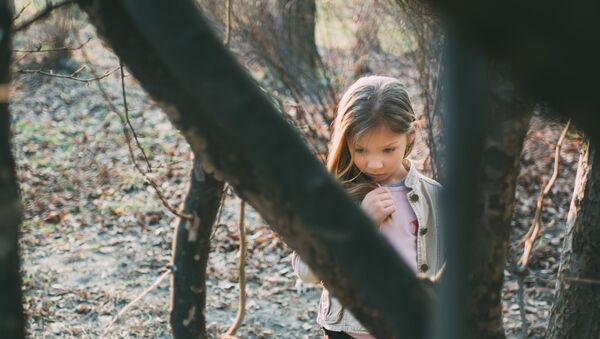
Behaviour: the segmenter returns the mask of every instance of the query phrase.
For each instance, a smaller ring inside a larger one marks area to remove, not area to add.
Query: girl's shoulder
[[[415,167],[414,170],[414,175],[417,179],[418,181],[426,186],[430,186],[432,188],[437,190],[441,190],[443,187],[440,183],[433,179],[423,174]]]
[[[420,173],[419,174],[419,179],[423,182],[429,185],[433,186],[438,189],[442,189],[443,187],[439,182]]]

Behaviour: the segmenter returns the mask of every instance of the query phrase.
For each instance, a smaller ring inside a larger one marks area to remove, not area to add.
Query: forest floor
[[[164,280],[123,315],[111,328],[107,328],[113,317],[147,288],[167,269],[171,259],[171,242],[176,219],[164,206],[130,161],[121,122],[100,92],[97,83],[17,72],[26,69],[39,69],[35,55],[28,55],[15,64],[14,88],[10,104],[13,116],[14,148],[25,215],[20,234],[25,305],[29,335],[33,338],[169,338],[169,279]],[[317,338],[321,333],[315,321],[321,286],[298,282],[290,267],[290,250],[251,207],[247,207],[246,222],[248,241],[246,316],[238,332],[239,338]],[[570,133],[563,144],[558,178],[546,200],[542,217],[544,227],[524,278],[525,310],[531,338],[543,337],[554,288],[563,231],[575,179],[580,141],[576,133]],[[153,168],[152,176],[172,206],[179,206],[185,195],[191,163],[190,149],[162,112],[131,77],[125,78],[131,120]],[[238,299],[237,268],[239,200],[230,191],[214,232],[208,268],[208,297],[206,311],[209,332],[214,338],[224,333],[235,317]],[[563,125],[536,117],[531,126],[522,158],[513,223],[511,261],[523,251],[518,241],[531,224],[537,197],[550,172],[554,149]],[[522,328],[516,277],[507,265],[503,297],[504,323],[509,338],[518,337]],[[99,75],[118,67],[118,60],[93,38],[84,48]],[[99,81],[118,110],[122,109],[121,78],[118,70]],[[56,74],[70,74],[87,63],[80,51],[74,51],[72,59],[53,68]],[[80,31],[81,41],[94,36],[92,28],[88,26]],[[89,67],[75,76],[80,78],[93,77]],[[16,41],[24,48],[33,46],[26,40]]]

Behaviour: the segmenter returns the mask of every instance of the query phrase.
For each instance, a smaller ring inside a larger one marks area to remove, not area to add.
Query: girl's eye
[[[391,153],[396,149],[394,148],[386,148],[382,151],[384,151],[384,153]]]
[[[355,153],[360,153],[358,154],[363,153],[364,153],[364,149],[357,148],[356,150],[355,148]]]

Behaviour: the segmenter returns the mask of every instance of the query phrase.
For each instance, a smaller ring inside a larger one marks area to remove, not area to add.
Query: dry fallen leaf
[[[75,311],[78,313],[83,314],[90,312],[92,309],[90,305],[83,303],[82,303],[78,305]]]

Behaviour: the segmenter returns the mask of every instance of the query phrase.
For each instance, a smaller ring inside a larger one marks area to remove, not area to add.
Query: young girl
[[[345,187],[353,199],[357,201],[378,227],[379,230],[416,274],[434,277],[442,265],[443,260],[438,226],[439,220],[438,204],[441,184],[421,174],[407,157],[413,148],[415,140],[415,116],[407,93],[397,79],[380,76],[370,76],[359,79],[346,92],[339,103],[328,155],[327,168]],[[357,320],[324,288],[321,297],[317,321],[325,333],[325,338],[373,338]],[[321,281],[297,255],[293,252],[292,263],[295,273],[305,282],[315,283]]]

